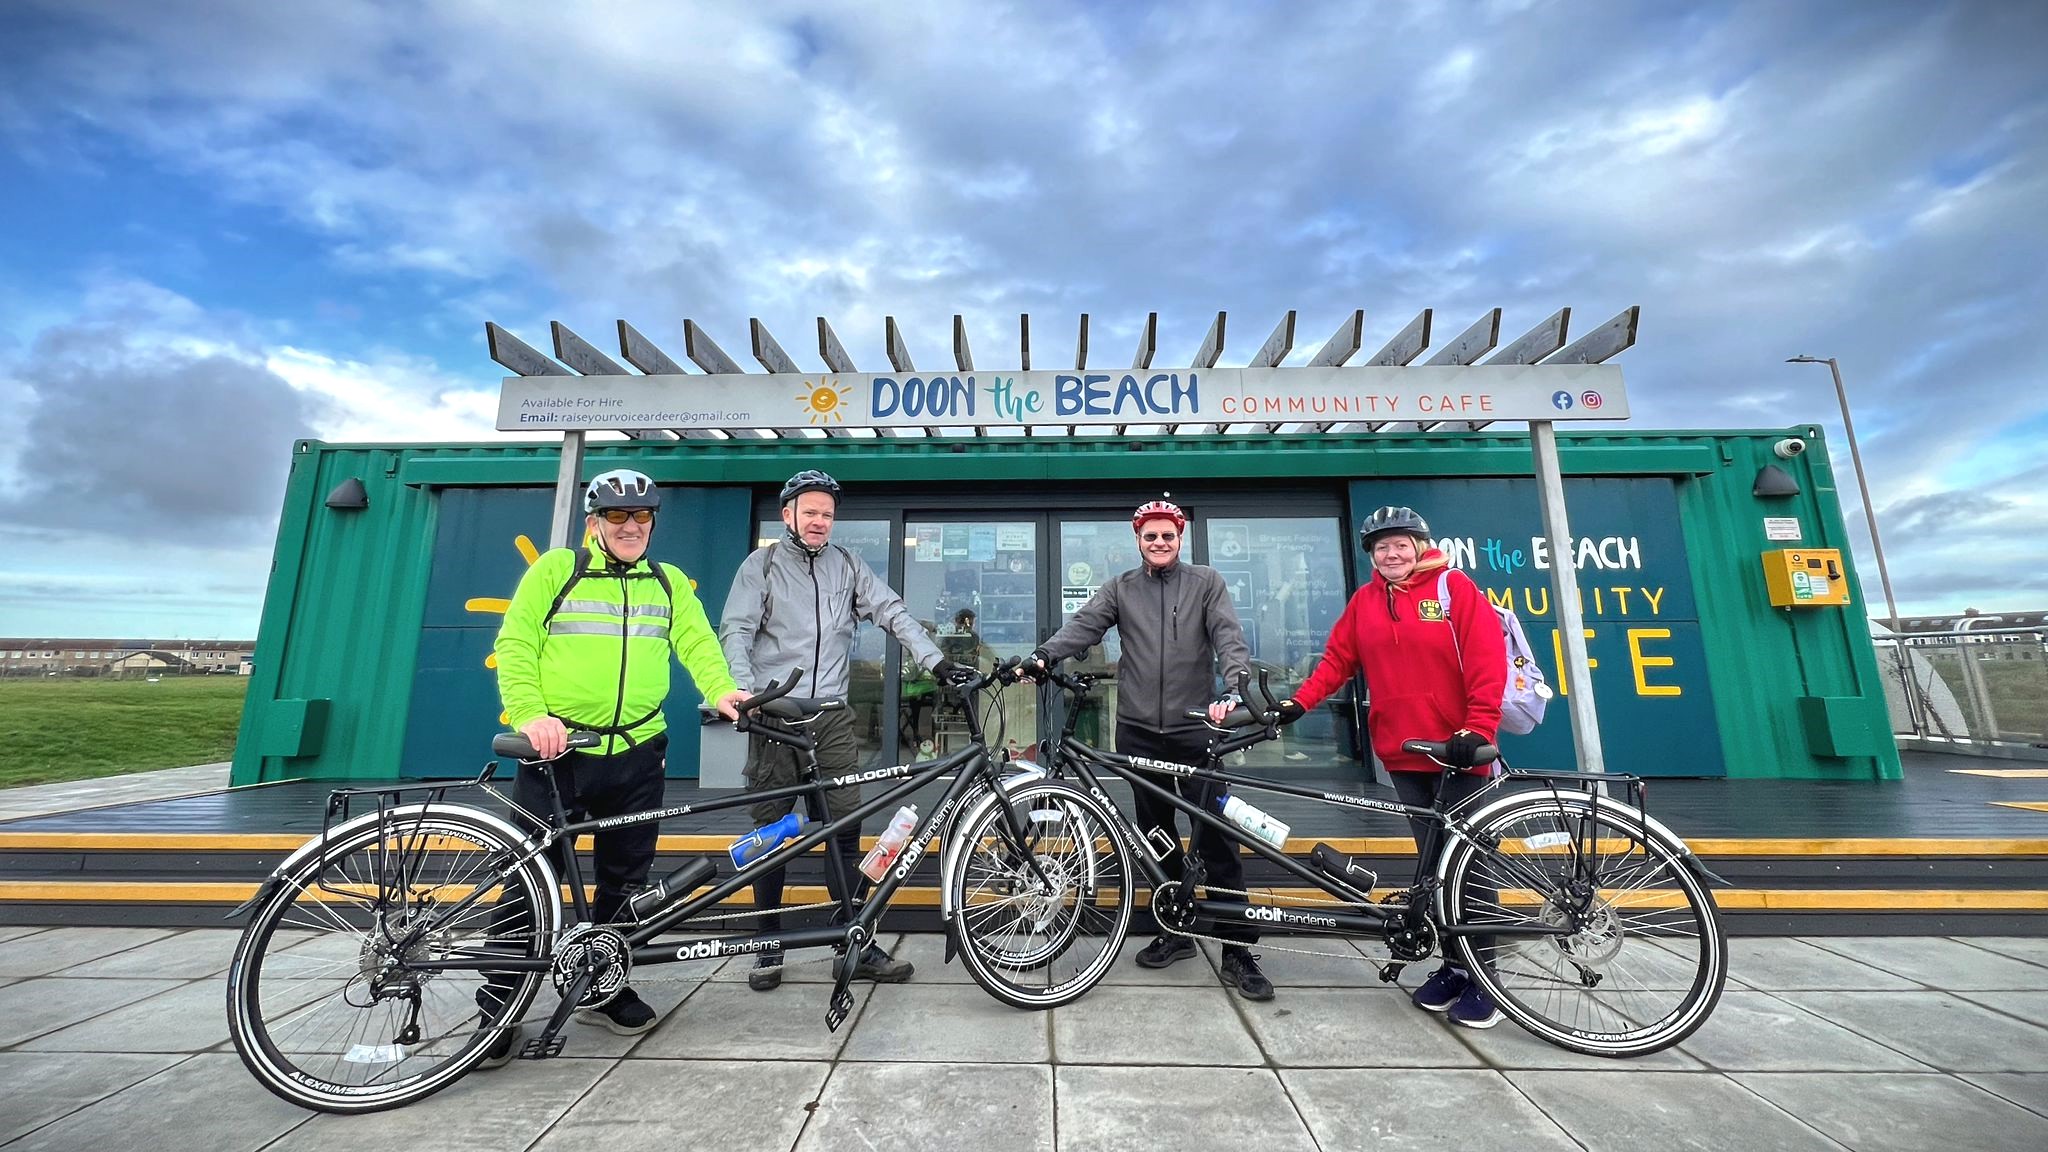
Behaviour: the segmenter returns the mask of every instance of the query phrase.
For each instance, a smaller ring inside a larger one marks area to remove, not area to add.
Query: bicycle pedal
[[[565,1047],[565,1036],[540,1036],[527,1039],[522,1045],[517,1058],[524,1060],[540,1060],[552,1058],[560,1055]]]
[[[826,1017],[828,1031],[834,1032],[846,1020],[854,1005],[854,998],[849,989],[842,985],[835,988],[829,1002]]]

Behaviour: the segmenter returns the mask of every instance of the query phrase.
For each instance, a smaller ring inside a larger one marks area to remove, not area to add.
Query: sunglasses
[[[649,509],[608,509],[599,513],[607,523],[614,525],[624,525],[629,519],[640,524],[652,523],[655,513]]]
[[[1165,542],[1170,543],[1178,540],[1178,534],[1174,532],[1148,532],[1142,534],[1141,539],[1146,542]]]

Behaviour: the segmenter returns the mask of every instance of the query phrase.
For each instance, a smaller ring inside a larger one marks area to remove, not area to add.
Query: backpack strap
[[[1458,640],[1457,632],[1451,618],[1450,610],[1451,604],[1448,577],[1450,569],[1448,567],[1440,571],[1437,590],[1438,600],[1442,608],[1446,624],[1450,625],[1449,630],[1459,660],[1461,672],[1463,668],[1462,647]]]
[[[571,574],[554,598],[542,621],[543,631],[551,623],[567,599],[570,592],[586,575],[589,567],[595,560],[594,554],[587,548],[575,549]]]

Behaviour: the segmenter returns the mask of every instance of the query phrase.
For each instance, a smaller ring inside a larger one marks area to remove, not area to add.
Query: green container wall
[[[401,762],[436,525],[437,488],[552,485],[559,452],[552,444],[349,446],[297,444],[233,777],[237,784],[297,777],[334,779],[395,777]],[[1867,725],[1886,732],[1883,697],[1863,607],[1772,610],[1764,591],[1761,553],[1785,545],[1764,539],[1764,516],[1795,516],[1806,529],[1800,546],[1840,548],[1857,584],[1827,456],[1818,429],[1560,434],[1566,475],[1674,477],[1720,738],[1729,776],[1877,779],[1900,776],[1897,752],[1887,743],[1873,756],[1832,757],[1811,750],[1802,697],[1835,698],[1826,710],[1841,723],[1864,711]],[[879,440],[610,442],[590,447],[585,473],[630,464],[666,485],[771,487],[801,467],[825,467],[846,483],[927,483],[952,493],[974,484],[1086,489],[1105,483],[1171,484],[1178,479],[1330,482],[1369,478],[1529,476],[1533,467],[1526,432],[1403,436],[1017,439],[917,442]],[[306,699],[331,700],[321,741],[301,756],[275,755],[265,743],[267,728],[304,715]],[[1759,466],[1779,463],[1802,488],[1795,498],[1758,499],[1749,491]],[[370,507],[349,513],[324,508],[324,493],[350,475],[362,478]],[[1811,450],[1791,461],[1777,460],[1770,446],[1787,435],[1805,437]],[[708,587],[729,582],[729,572],[691,572]],[[751,542],[742,535],[725,545],[743,552]]]

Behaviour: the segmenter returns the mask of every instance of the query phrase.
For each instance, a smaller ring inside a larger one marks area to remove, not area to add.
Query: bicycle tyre
[[[1688,862],[1689,850],[1630,805],[1577,793],[1534,792],[1507,799],[1475,815],[1472,835],[1458,840],[1445,859],[1439,905],[1444,924],[1470,926],[1556,927],[1573,922],[1576,905],[1579,929],[1568,936],[1481,938],[1461,936],[1449,938],[1472,976],[1508,1018],[1545,1041],[1578,1053],[1619,1059],[1650,1054],[1680,1042],[1705,1022],[1720,998],[1727,975],[1727,945],[1712,893]]]
[[[1033,854],[1053,885],[1048,889],[1038,881],[1005,833],[1003,808],[994,796],[965,813],[953,832],[962,846],[942,880],[947,890],[947,932],[972,979],[999,1001],[1019,1009],[1040,1010],[1073,1002],[1099,982],[1116,963],[1136,905],[1129,856],[1112,814],[1089,794],[1063,781],[1044,779],[1011,789],[1007,794],[1014,807],[1030,815]],[[1097,942],[1092,950],[1076,951],[1085,940]]]
[[[303,1108],[342,1114],[373,1112],[416,1102],[450,1085],[476,1066],[499,1031],[521,1019],[547,974],[523,972],[495,1014],[481,1009],[475,991],[485,980],[478,970],[404,971],[394,966],[383,924],[400,933],[440,908],[455,905],[478,883],[492,899],[472,904],[411,950],[412,957],[502,955],[542,958],[550,954],[559,920],[559,893],[551,866],[538,856],[507,870],[501,862],[524,853],[508,827],[490,814],[456,805],[421,805],[388,813],[384,822],[331,831],[327,842],[288,861],[272,894],[253,911],[228,969],[227,1002],[231,1038],[246,1067],[272,1093]],[[404,993],[388,994],[388,987],[409,987],[420,1006],[409,1013],[416,1025],[449,1026],[421,1044],[401,1043]],[[505,900],[524,900],[526,911],[496,912]],[[311,941],[279,936],[279,929],[312,932]],[[416,1060],[410,1073],[386,1077]]]

